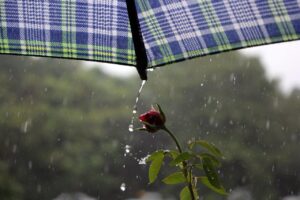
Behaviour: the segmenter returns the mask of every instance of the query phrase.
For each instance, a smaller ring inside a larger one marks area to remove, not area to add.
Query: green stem
[[[170,130],[165,127],[162,129],[165,130],[171,137],[176,144],[177,147],[179,152],[182,153],[182,149],[179,143],[177,138],[176,137]]]
[[[183,172],[186,179],[186,180],[190,180],[188,182],[188,186],[191,196],[192,200],[196,200],[194,195],[192,182],[192,178],[189,178],[188,175],[189,175],[187,167],[187,163],[184,161],[182,162],[183,166]],[[182,153],[182,149],[179,143],[177,138],[176,137],[170,130],[165,127],[161,128],[166,131],[176,144],[177,147],[179,152]]]
[[[192,167],[191,167],[189,172],[190,174],[190,179],[192,186],[193,190],[194,188],[193,192],[195,199],[196,199],[200,198],[198,197],[198,193],[196,189],[196,185],[194,181],[192,170]]]

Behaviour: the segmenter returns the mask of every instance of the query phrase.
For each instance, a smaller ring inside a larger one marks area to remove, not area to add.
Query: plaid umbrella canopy
[[[142,79],[147,79],[146,69],[191,58],[229,50],[272,43],[295,40],[300,38],[300,0],[178,0],[59,0],[0,0],[0,53],[7,54],[42,56],[80,59],[136,66]]]

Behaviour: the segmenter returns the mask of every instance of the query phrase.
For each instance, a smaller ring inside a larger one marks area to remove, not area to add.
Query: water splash
[[[120,186],[120,190],[124,192],[125,190],[126,192],[126,184],[124,183],[123,182]]]
[[[151,155],[148,155],[144,157],[139,160],[138,159],[138,164],[141,165],[145,165],[147,160],[150,156]]]
[[[137,106],[142,90],[146,82],[146,80],[143,80],[137,94],[135,103],[133,107],[132,116],[131,121],[128,128],[129,132],[133,132],[134,130],[134,122],[135,116],[137,112]]]

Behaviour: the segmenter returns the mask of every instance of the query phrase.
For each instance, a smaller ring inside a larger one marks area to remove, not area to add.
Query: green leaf
[[[147,129],[142,127],[134,129],[136,131],[147,131]]]
[[[194,157],[194,154],[192,154],[188,152],[184,152],[180,154],[169,164],[172,166],[174,166],[186,160],[188,160],[193,157]]]
[[[197,140],[195,141],[194,141],[189,144],[189,148],[192,149],[195,145],[199,145],[206,149],[216,156],[219,157],[223,157],[223,155],[219,149],[214,146],[214,145],[207,142],[203,140]]]
[[[166,150],[164,151],[165,155],[169,156],[173,159],[174,159],[180,154],[179,151],[175,150]]]
[[[219,179],[212,162],[211,159],[210,159],[206,157],[205,156],[202,160],[203,165],[203,169],[208,179],[211,184],[212,185],[217,188],[221,188],[221,183],[220,185]]]
[[[192,200],[191,197],[191,195],[188,187],[187,186],[183,188],[180,193],[180,200]]]
[[[163,179],[162,182],[164,182],[166,184],[177,184],[181,183],[186,182],[186,178],[185,178],[183,173],[181,172],[176,172],[172,174]]]
[[[199,154],[199,155],[201,159],[206,158],[211,160],[212,164],[216,167],[220,167],[221,165],[220,161],[214,156],[210,154],[206,153],[203,153]]]
[[[149,155],[149,156],[146,161],[147,162],[149,162],[155,159],[160,156],[162,155],[160,154],[164,154],[164,151],[163,150],[160,150],[156,151]]]
[[[223,187],[217,188],[213,186],[210,182],[207,177],[198,177],[197,179],[203,184],[210,189],[215,192],[222,195],[228,195],[228,194]]]
[[[145,125],[149,126],[151,128],[156,128],[157,126],[149,123],[145,121],[141,121],[141,123],[143,123]]]
[[[164,154],[161,150],[161,152],[155,152],[154,157],[153,154],[150,156],[152,161],[152,163],[150,164],[148,176],[149,176],[149,182],[150,184],[154,182],[156,179],[161,168],[162,163],[164,158]],[[148,158],[147,160],[149,160]]]
[[[158,106],[159,112],[163,118],[163,121],[167,120],[166,119],[165,115],[159,104],[156,104],[157,108]]]

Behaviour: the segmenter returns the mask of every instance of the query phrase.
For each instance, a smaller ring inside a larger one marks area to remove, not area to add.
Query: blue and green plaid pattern
[[[153,67],[191,58],[224,51],[246,47],[300,39],[300,0],[294,0],[168,0],[135,0],[142,34],[148,60],[148,67]],[[131,65],[136,65],[136,59],[132,36],[127,14],[126,0],[5,0],[0,0],[0,53],[82,59]]]
[[[0,0],[0,53],[30,55],[82,59],[131,65],[135,65],[136,61],[131,32],[127,13],[126,0],[64,0],[60,1],[56,0]]]
[[[300,37],[300,1],[294,0],[216,0],[138,0],[136,2],[138,9],[141,28],[149,62],[149,66],[157,66],[199,56],[240,48],[259,45],[299,39]]]

